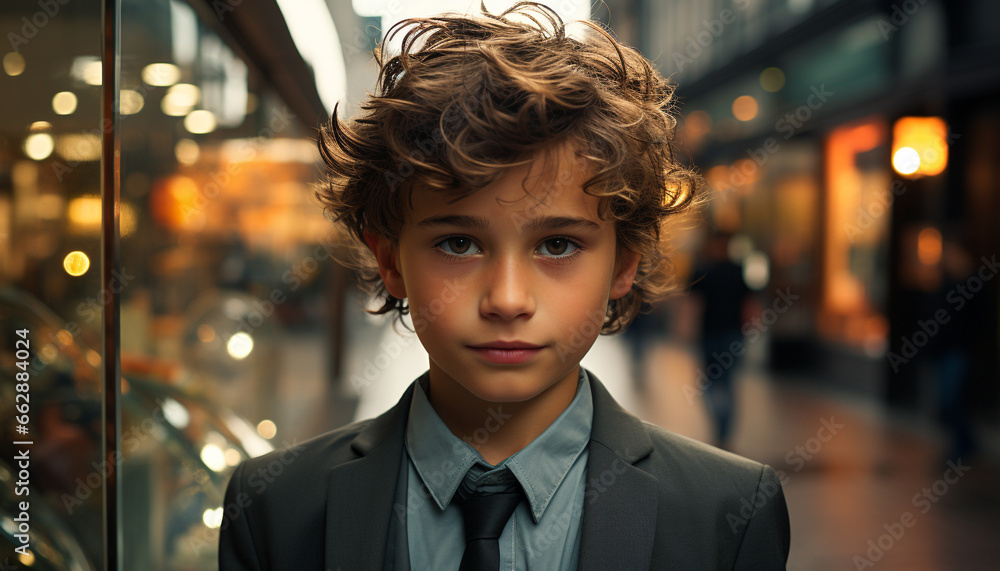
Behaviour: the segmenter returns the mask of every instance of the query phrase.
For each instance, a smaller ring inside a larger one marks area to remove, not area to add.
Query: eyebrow
[[[525,226],[526,230],[530,232],[541,230],[555,230],[573,228],[584,230],[600,230],[601,226],[587,218],[562,216],[545,216],[529,220]],[[489,228],[489,220],[482,217],[466,215],[440,215],[430,217],[417,223],[418,227],[429,227],[452,226],[474,228],[485,230]]]

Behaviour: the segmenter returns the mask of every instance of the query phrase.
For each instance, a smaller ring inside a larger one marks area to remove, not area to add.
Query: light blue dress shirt
[[[499,492],[520,484],[527,499],[518,506],[499,537],[501,571],[560,570],[568,571],[577,569],[585,488],[585,472],[593,415],[592,395],[586,370],[580,366],[576,395],[570,404],[546,430],[524,448],[495,466],[489,464],[472,445],[452,434],[430,404],[426,394],[427,372],[418,380],[410,406],[404,451],[405,461],[400,468],[388,560],[396,571],[457,571],[465,548],[462,510],[452,499],[461,485],[464,495],[473,491]],[[469,437],[482,442],[509,417],[501,403],[491,410],[491,417]]]

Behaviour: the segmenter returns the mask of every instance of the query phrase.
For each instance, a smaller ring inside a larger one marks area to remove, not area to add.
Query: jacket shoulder
[[[765,465],[761,463],[683,435],[671,431],[646,421],[641,421],[654,447],[653,455],[658,455],[662,461],[668,461],[676,465],[686,465],[713,470],[721,470],[740,478],[752,478],[755,486]]]
[[[643,422],[643,426],[653,445],[652,453],[636,463],[637,467],[655,476],[659,486],[657,553],[680,564],[678,568],[765,569],[784,569],[789,549],[789,517],[782,487],[783,475],[767,465]],[[706,551],[691,550],[692,530],[700,530],[697,538]],[[705,560],[715,558],[716,564],[708,565]]]
[[[727,510],[748,500],[752,502],[759,495],[761,484],[766,481],[778,486],[778,490],[769,490],[772,494],[780,491],[780,477],[772,468],[760,462],[735,454],[643,421],[643,425],[653,445],[653,451],[635,465],[655,476],[660,480],[661,492],[676,498],[678,494],[692,498],[698,498],[706,506],[714,504]]]

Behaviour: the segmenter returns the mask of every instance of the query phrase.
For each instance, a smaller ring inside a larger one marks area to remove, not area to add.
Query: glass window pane
[[[216,22],[177,0],[124,0],[122,27],[122,100],[131,102],[121,121],[121,271],[128,281],[121,294],[124,553],[126,569],[215,569],[225,486],[237,463],[291,441],[326,406],[327,372],[318,356],[326,353],[326,291],[322,277],[331,268],[324,249],[330,228],[308,185],[319,173],[312,118],[298,118],[239,47],[228,44]],[[304,385],[282,397],[280,385],[289,378]]]
[[[105,465],[101,461],[102,434],[100,388],[102,369],[100,333],[103,297],[100,269],[101,188],[100,183],[101,133],[101,2],[94,0],[43,3],[27,0],[7,0],[0,7],[0,26],[7,41],[1,46],[0,97],[4,111],[0,116],[0,365],[2,372],[0,421],[0,555],[11,563],[34,569],[94,569],[102,567],[102,514]]]

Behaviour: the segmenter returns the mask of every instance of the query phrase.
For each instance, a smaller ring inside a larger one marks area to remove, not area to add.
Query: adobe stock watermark
[[[733,534],[738,534],[740,529],[749,522],[754,513],[764,507],[775,497],[781,492],[783,483],[779,474],[777,482],[773,479],[768,479],[762,480],[752,498],[748,499],[745,497],[740,497],[740,508],[738,512],[729,512],[726,516],[726,520],[730,527]]]
[[[869,539],[866,544],[867,550],[863,555],[854,555],[853,562],[858,571],[875,567],[877,562],[881,560],[887,552],[897,545],[903,538],[908,530],[916,525],[918,521],[918,515],[910,511],[904,511],[897,520],[883,524],[884,533],[875,538]],[[946,463],[948,467],[942,477],[915,494],[911,500],[912,506],[917,509],[920,515],[925,514],[948,493],[950,487],[958,482],[964,475],[970,471],[971,467],[963,465],[960,458],[957,463],[950,460]]]
[[[696,397],[702,396],[706,390],[730,368],[736,365],[738,358],[746,352],[748,346],[756,342],[777,320],[780,315],[788,311],[793,304],[800,299],[801,295],[792,293],[791,288],[787,286],[784,290],[776,289],[775,296],[770,307],[765,309],[759,316],[755,316],[749,321],[743,324],[741,332],[745,338],[741,341],[733,341],[727,350],[721,353],[717,352],[712,353],[713,362],[705,364],[697,370],[695,386],[685,384],[682,389],[689,403],[693,404]]]
[[[391,340],[383,343],[374,356],[363,360],[363,366],[360,373],[355,373],[350,376],[350,382],[353,389],[357,392],[379,379],[384,372],[402,353],[404,348],[412,346],[416,335],[398,335]]]
[[[590,346],[600,333],[606,318],[606,312],[594,309],[587,313],[583,322],[577,326],[565,340],[556,341],[555,347],[557,355],[563,364],[577,351],[586,346]]]
[[[224,170],[211,172],[209,176],[210,182],[204,185],[199,185],[193,202],[184,204],[183,214],[185,223],[199,227],[203,226],[206,221],[201,215],[211,201],[215,200],[221,193],[223,188],[230,184],[234,176],[239,175],[243,168],[244,163],[252,162],[256,158],[261,147],[287,127],[296,116],[286,107],[281,109],[272,109],[272,116],[267,125],[258,131],[256,137],[241,141],[240,148],[235,152],[238,160],[228,161]]]
[[[857,205],[855,220],[844,227],[849,241],[853,244],[881,218],[890,212],[896,197],[901,196],[906,193],[908,189],[901,179],[895,178],[888,189],[879,192],[868,205]],[[945,146],[949,146],[962,135],[950,131],[952,127],[948,126],[945,142]],[[924,152],[941,153],[945,150],[934,147]]]
[[[490,439],[491,435],[499,430],[513,415],[502,412],[502,405],[495,408],[488,408],[488,415],[484,422],[482,427],[478,427],[471,435],[466,435],[462,437],[464,441],[477,450]]]
[[[259,496],[282,475],[287,467],[294,463],[306,448],[296,440],[291,443],[283,442],[280,448],[268,454],[272,457],[269,462],[248,475],[246,479],[247,485],[254,490],[254,494]],[[218,544],[219,531],[227,529],[230,524],[242,515],[253,503],[253,498],[247,491],[241,491],[234,497],[234,501],[225,503],[218,510],[222,516],[217,520],[218,526],[204,526],[197,532],[187,539],[187,543],[196,555],[200,553],[201,548],[207,546],[214,546]]]
[[[674,51],[671,56],[677,72],[683,72],[686,66],[693,63],[697,59],[723,34],[726,27],[736,21],[736,11],[726,8],[719,12],[718,16],[710,20],[702,20],[702,29],[695,34],[687,37],[683,51]],[[742,11],[750,4],[750,0],[735,0],[734,4],[738,10]]]
[[[93,471],[84,478],[76,478],[75,482],[77,486],[73,494],[63,493],[61,497],[64,509],[70,515],[89,498],[97,490],[102,486],[106,478],[114,474],[115,466],[121,463],[124,458],[124,452],[135,452],[143,442],[151,436],[163,431],[162,424],[167,420],[163,411],[165,405],[176,404],[161,398],[156,398],[157,406],[150,415],[121,434],[122,447],[114,453],[114,463],[109,463],[106,459],[99,462],[92,462]]]
[[[434,499],[427,485],[428,481],[432,485],[438,487],[443,485],[449,479],[458,476],[460,471],[469,469],[449,459],[443,461],[437,469],[426,472],[420,472],[421,480],[416,495],[407,494],[406,505],[396,502],[393,507],[394,514],[400,522],[404,522],[406,517],[416,514],[427,501]],[[503,412],[502,405],[487,409],[484,422],[470,434],[462,435],[462,440],[477,451],[514,415]],[[466,458],[471,454],[461,443],[455,442],[452,448],[452,456],[458,458]]]
[[[787,112],[774,123],[774,132],[781,134],[784,140],[789,140],[807,124],[812,118],[814,113],[823,107],[836,92],[827,89],[825,83],[818,86],[810,85],[811,93],[804,103]],[[746,154],[753,162],[741,161],[739,166],[732,169],[726,188],[715,189],[727,194],[737,187],[742,186],[752,179],[757,173],[781,148],[781,144],[776,137],[770,136],[755,148],[746,148]]]
[[[382,373],[402,354],[404,348],[411,346],[414,342],[415,335],[401,335],[387,342],[383,342],[379,350],[373,357],[364,359],[361,373],[352,374],[350,378],[351,385],[355,391],[359,391],[381,377]],[[446,279],[442,289],[437,296],[424,306],[410,307],[410,313],[414,327],[414,333],[418,334],[423,332],[444,313],[447,306],[458,300],[460,296],[469,286],[457,280]]]
[[[58,351],[70,346],[83,329],[80,322],[76,320],[71,320],[64,323],[61,329],[49,331],[48,337],[52,344],[44,346],[40,352],[33,352],[33,357],[30,362],[29,371],[33,376],[45,370],[55,359]],[[136,276],[128,274],[127,270],[123,267],[121,273],[113,269],[111,282],[108,287],[102,288],[99,296],[87,298],[78,304],[76,310],[77,317],[82,318],[85,324],[90,324],[100,318],[103,305],[110,302],[112,295],[120,294]]]
[[[834,416],[827,418],[820,418],[820,426],[815,435],[809,438],[802,445],[797,445],[790,451],[786,455],[784,459],[787,464],[793,467],[793,472],[799,472],[810,461],[819,454],[825,444],[831,441],[846,425],[836,422]],[[781,484],[786,484],[783,480]],[[779,471],[779,475],[783,473]]]
[[[421,306],[416,308],[411,308],[411,313],[415,332],[420,333],[427,329],[431,324],[438,319],[448,305],[455,302],[469,286],[457,280],[447,279],[444,282],[445,286],[438,295],[425,306]]]
[[[820,420],[820,425],[815,434],[807,439],[801,444],[795,446],[785,455],[784,462],[791,467],[792,473],[797,473],[803,469],[807,463],[817,457],[825,445],[831,441],[840,431],[844,429],[846,425],[836,422],[834,415]],[[738,533],[742,526],[747,524],[755,511],[763,507],[773,498],[777,495],[778,490],[766,480],[758,492],[753,498],[740,498],[740,508],[738,512],[731,512],[727,514],[726,519],[734,535]],[[790,474],[784,470],[774,470],[781,487],[787,486],[790,479]]]
[[[570,510],[548,516],[546,520],[542,520],[538,533],[533,535],[526,543],[529,557],[536,556],[546,552],[554,547],[561,548],[574,522],[580,521],[585,505],[593,505],[602,494],[606,492],[619,481],[619,477],[627,471],[629,466],[621,457],[631,455],[627,446],[623,454],[615,451],[616,457],[609,468],[604,469],[598,474],[588,477],[585,486],[585,503],[575,503]]]
[[[916,329],[909,335],[902,336],[901,341],[900,352],[889,351],[886,356],[894,372],[898,372],[901,366],[909,363],[951,320],[952,311],[957,312],[963,310],[968,302],[985,287],[985,283],[991,281],[1000,271],[1000,264],[995,253],[989,260],[984,256],[979,260],[982,262],[977,271],[962,283],[956,285],[946,293],[945,300],[950,304],[951,310],[947,308],[938,308],[930,319],[918,320]]]
[[[345,56],[352,57],[368,52],[371,44],[370,36],[368,29],[374,27],[369,25],[364,29],[355,24],[351,34],[340,34],[342,48]],[[377,14],[382,22],[398,20],[397,16],[399,15],[404,5],[403,0],[389,0],[386,2],[380,2]],[[376,29],[375,32],[383,36],[387,30],[380,30]],[[377,37],[375,43],[378,43],[379,39]]]
[[[455,104],[448,106],[443,112],[440,120],[433,128],[430,133],[422,137],[413,143],[414,148],[396,165],[395,172],[388,170],[383,171],[383,178],[390,191],[397,191],[416,171],[414,164],[422,163],[436,154],[440,146],[452,144],[446,136],[446,132],[451,132],[465,124],[464,117],[477,115],[482,107],[481,100],[471,93],[463,101],[468,102],[468,108]],[[480,97],[486,97],[486,93],[494,92],[495,86],[490,75],[485,78],[484,92]]]
[[[248,304],[249,308],[240,318],[235,332],[250,333],[255,329],[263,325],[274,313],[277,307],[288,301],[288,292],[294,293],[304,285],[306,280],[319,271],[320,263],[333,258],[333,252],[339,243],[336,239],[336,230],[332,227],[314,248],[312,253],[294,264],[282,274],[281,279],[282,283],[288,285],[287,290],[283,287],[275,287],[262,299],[254,297]]]
[[[7,37],[13,52],[19,52],[20,47],[28,43],[59,14],[61,7],[67,5],[70,0],[40,0],[35,4],[40,8],[29,16],[23,16],[20,21],[21,26],[17,32],[8,32]]]
[[[899,3],[893,3],[891,7],[891,12],[888,20],[881,18],[877,21],[877,26],[882,36],[884,41],[888,41],[891,35],[896,32],[909,21],[912,16],[916,14],[923,5],[926,4],[927,0],[904,0]]]
[[[99,123],[99,127],[78,133],[74,133],[74,137],[67,141],[65,137],[61,139],[60,148],[67,147],[58,153],[74,156],[92,157],[94,148],[100,146],[103,135],[110,133],[115,130],[115,121],[111,118],[102,118]],[[83,163],[99,160],[99,158],[63,159],[50,162],[52,171],[58,182],[64,182],[64,178]],[[157,88],[148,86],[143,82],[136,86],[120,90],[121,94],[134,93],[138,99],[143,101],[148,99],[150,90]],[[155,70],[152,82],[162,78],[166,71]],[[118,118],[121,122],[134,115],[121,113],[119,108]]]
[[[570,168],[562,168],[557,170],[557,175],[553,180],[545,182],[543,188],[545,192],[544,197],[540,198],[526,194],[524,198],[533,198],[535,203],[525,208],[523,212],[514,211],[511,215],[511,219],[516,228],[517,234],[524,234],[526,225],[530,225],[536,214],[540,214],[546,207],[546,199],[556,198],[568,190],[576,169]],[[580,157],[573,157],[577,167],[585,168],[587,159]]]
[[[588,505],[592,505],[600,496],[613,486],[618,481],[618,477],[626,472],[628,468],[628,464],[620,457],[623,455],[615,451],[616,458],[612,463],[611,467],[604,470],[598,474],[590,475],[587,480],[585,488],[585,500]],[[624,452],[624,456],[631,456],[628,446]]]

